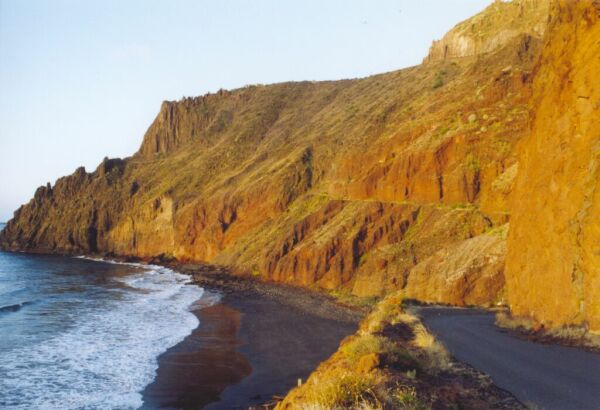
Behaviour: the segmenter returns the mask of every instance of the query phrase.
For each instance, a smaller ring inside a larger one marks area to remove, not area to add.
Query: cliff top
[[[470,18],[458,24],[445,35],[441,40],[433,41],[429,53],[423,62],[430,62],[475,55],[492,51],[508,43],[508,41],[518,35],[527,34],[537,38],[542,38],[547,25],[550,4],[550,0],[520,0],[506,1],[496,0],[481,12]]]

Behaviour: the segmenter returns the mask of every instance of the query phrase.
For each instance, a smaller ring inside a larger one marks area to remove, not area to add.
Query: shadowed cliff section
[[[0,236],[2,248],[47,252],[88,253],[211,262],[231,267],[236,274],[258,276],[262,279],[347,292],[366,297],[401,289],[420,299],[458,304],[491,304],[502,300],[504,236],[493,234],[508,222],[510,211],[508,200],[517,170],[516,146],[527,131],[533,66],[542,44],[534,29],[511,26],[512,20],[495,18],[497,24],[504,22],[514,35],[485,52],[443,60],[362,79],[258,85],[162,104],[159,114],[147,132],[138,154],[123,160],[106,160],[90,175],[82,169],[37,192],[35,198],[19,209]],[[497,15],[522,2],[493,4],[482,13]],[[452,268],[447,268],[441,252],[459,253]],[[450,292],[439,291],[449,276],[458,287]],[[543,7],[538,19],[530,19],[531,24],[544,24]],[[482,265],[493,259],[490,269]]]

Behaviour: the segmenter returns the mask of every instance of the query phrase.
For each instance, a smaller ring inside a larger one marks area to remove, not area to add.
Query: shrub
[[[589,332],[585,335],[585,339],[584,344],[591,347],[600,348],[600,334],[598,333],[593,333]]]
[[[420,324],[415,327],[415,339],[413,340],[413,344],[423,350],[425,355],[424,360],[424,368],[431,374],[435,374],[443,370],[447,370],[451,365],[451,358],[448,352],[440,342],[436,340],[434,336],[429,333],[423,325]]]
[[[424,410],[432,408],[420,400],[414,387],[408,386],[399,386],[393,390],[391,394],[392,398],[392,402],[391,404],[394,409],[411,410]]]
[[[479,160],[476,156],[471,153],[469,153],[466,157],[464,163],[463,162],[463,167],[469,171],[476,173],[480,171],[481,169],[481,165]]]
[[[303,409],[351,409],[374,408],[382,408],[374,392],[376,381],[373,377],[351,373],[347,373],[322,384],[316,384],[308,401],[310,403]]]
[[[516,317],[512,316],[508,313],[504,312],[498,312],[496,316],[495,324],[500,327],[510,329],[533,330],[536,326],[535,321],[529,318],[525,317]]]
[[[368,335],[359,336],[347,343],[341,346],[341,350],[350,360],[354,360],[364,355],[374,353],[392,353],[398,350],[397,346],[392,341],[385,337],[371,334],[366,334]]]
[[[441,75],[439,75],[434,79],[433,89],[435,89],[439,88],[444,85],[444,83],[443,79]]]
[[[590,332],[584,326],[562,326],[560,327],[552,328],[545,330],[544,334],[551,337],[568,341],[574,341],[586,346],[596,349],[600,347],[600,334]],[[530,318],[526,317],[513,316],[506,312],[499,312],[496,316],[495,324],[500,327],[515,330],[526,332],[532,332],[540,330],[540,324]]]

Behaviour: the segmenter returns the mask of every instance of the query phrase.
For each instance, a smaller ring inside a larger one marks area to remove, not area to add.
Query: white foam
[[[83,312],[73,327],[41,344],[10,351],[10,363],[0,363],[0,404],[14,409],[127,409],[140,407],[142,403],[141,391],[153,380],[158,366],[157,357],[168,349],[181,341],[198,326],[198,320],[189,307],[203,295],[203,289],[189,284],[190,277],[159,266],[134,264],[144,268],[144,272],[116,279],[127,285],[120,298],[109,301],[102,308]]]

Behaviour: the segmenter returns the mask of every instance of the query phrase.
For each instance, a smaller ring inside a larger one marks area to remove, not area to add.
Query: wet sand
[[[143,391],[144,409],[166,408],[181,409],[198,409],[218,399],[221,391],[230,384],[239,382],[251,372],[248,360],[236,350],[239,345],[237,337],[241,313],[221,303],[195,311],[201,324],[184,341],[170,349],[159,357],[159,366],[155,380]]]
[[[341,340],[356,330],[361,313],[342,308],[326,297],[297,289],[251,282],[219,276],[217,281],[195,275],[196,282],[211,292],[218,292],[223,295],[219,303],[196,311],[200,322],[199,327],[182,342],[159,357],[159,366],[156,379],[143,392],[145,409],[161,408],[206,409],[243,409],[272,401],[273,396],[282,396],[297,383],[298,378],[305,380],[310,373],[336,350]]]

